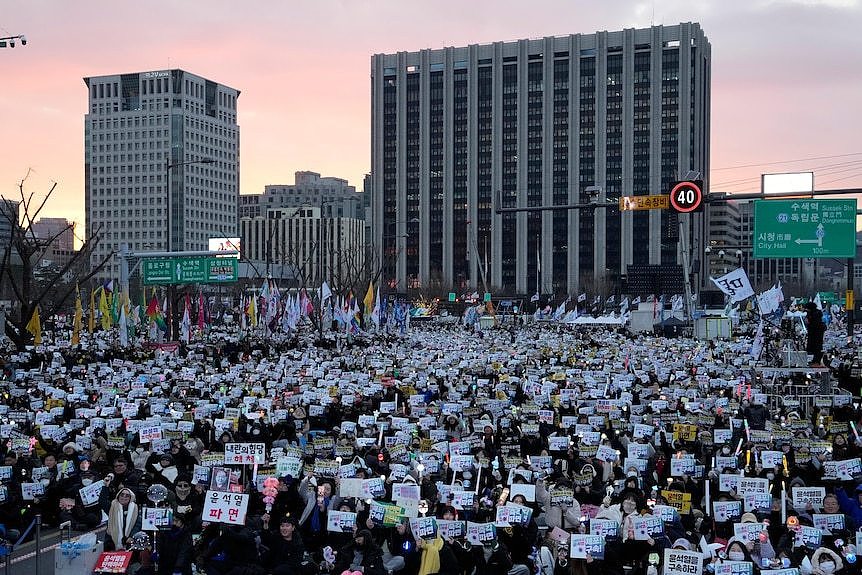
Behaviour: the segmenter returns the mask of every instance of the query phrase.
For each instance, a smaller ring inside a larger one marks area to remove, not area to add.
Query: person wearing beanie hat
[[[750,512],[745,512],[741,517],[740,522],[743,523],[755,523],[757,522],[757,518],[755,514]]]

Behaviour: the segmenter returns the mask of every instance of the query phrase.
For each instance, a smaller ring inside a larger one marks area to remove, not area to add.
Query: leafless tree
[[[43,321],[50,318],[70,302],[77,285],[83,284],[99,272],[114,255],[113,250],[93,266],[90,258],[101,238],[100,229],[90,231],[80,250],[73,253],[63,265],[41,266],[42,260],[61,235],[71,228],[70,224],[50,238],[38,238],[33,228],[33,223],[39,216],[57,186],[56,182],[37,206],[33,204],[33,193],[25,193],[24,186],[27,176],[18,185],[18,199],[12,200],[0,196],[0,216],[6,220],[12,229],[8,241],[4,246],[0,266],[0,290],[10,293],[13,300],[12,313],[7,315],[5,329],[6,334],[20,350],[32,342],[33,337],[26,329],[35,308],[40,306],[40,316]]]

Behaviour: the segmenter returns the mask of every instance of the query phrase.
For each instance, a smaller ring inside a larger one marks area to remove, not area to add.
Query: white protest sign
[[[332,532],[342,532],[346,533],[351,532],[356,524],[356,513],[336,511],[333,510],[328,512],[327,519],[327,531]]]
[[[825,494],[825,487],[802,487],[794,486],[792,489],[792,499],[793,507],[798,511],[805,511],[809,503],[815,508],[821,508]]]
[[[224,464],[262,464],[266,462],[266,448],[264,443],[225,443]]]
[[[202,520],[210,522],[216,522],[234,525],[244,525],[249,501],[249,495],[236,493],[213,491],[208,491],[205,497]]]
[[[703,571],[703,558],[702,554],[697,552],[669,549],[665,549],[664,554],[663,575],[702,575]]]
[[[84,506],[89,506],[99,502],[101,492],[104,486],[104,480],[100,480],[95,482],[94,482],[89,485],[79,489],[79,495]]]
[[[144,507],[142,511],[142,525],[141,529],[145,531],[156,531],[162,528],[170,527],[172,523],[173,513],[173,509],[169,507],[165,508],[152,508]]]

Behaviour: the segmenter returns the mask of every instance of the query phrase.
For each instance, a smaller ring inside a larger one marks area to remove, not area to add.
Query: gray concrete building
[[[492,197],[499,190],[504,208],[587,203],[597,187],[609,201],[623,196],[664,194],[691,170],[708,176],[710,121],[710,45],[698,23],[677,25],[375,55],[371,59],[372,93],[372,239],[384,264],[383,279],[390,289],[429,288],[488,289],[509,294],[532,294],[538,281],[541,293],[576,294],[586,283],[604,280],[620,281],[629,264],[682,264],[677,214],[666,211],[620,212],[614,209],[495,214]],[[703,251],[703,215],[678,216],[688,230],[687,239],[694,255]]]
[[[87,234],[98,231],[104,236],[93,254],[92,263],[100,262],[109,252],[118,252],[123,243],[134,251],[207,250],[210,237],[235,237],[237,233],[237,209],[239,193],[240,130],[237,121],[238,90],[179,69],[171,69],[83,78],[88,90],[88,110],[85,116],[85,201]],[[115,258],[99,274],[100,280],[119,278],[119,259]],[[168,207],[169,196],[171,201],[170,218]]]
[[[265,215],[267,210],[280,208],[323,207],[326,217],[346,217],[364,220],[363,194],[357,192],[355,186],[350,185],[347,180],[335,177],[322,177],[319,173],[308,171],[297,171],[295,175],[295,184],[266,185],[263,194],[247,194],[240,196],[239,211],[239,218],[248,217],[252,218]]]

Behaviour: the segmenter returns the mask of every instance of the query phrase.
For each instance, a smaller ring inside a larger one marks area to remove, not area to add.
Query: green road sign
[[[451,302],[455,302],[456,300],[456,294],[453,292],[449,292],[448,295],[448,301]]]
[[[194,257],[180,257],[143,259],[142,264],[143,285],[158,285],[200,283],[219,283],[236,282],[238,275],[238,259],[231,257],[198,256]]]
[[[754,201],[754,223],[753,252],[755,258],[843,258],[856,257],[856,199],[830,199],[820,200],[798,199],[794,200],[766,200]]]
[[[491,297],[491,293],[489,292],[485,292],[484,294],[483,301],[486,302],[490,302],[492,298]]]

